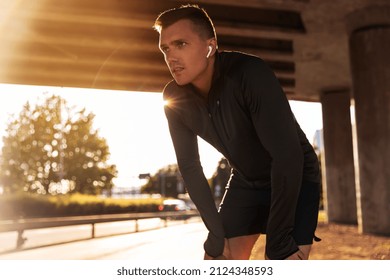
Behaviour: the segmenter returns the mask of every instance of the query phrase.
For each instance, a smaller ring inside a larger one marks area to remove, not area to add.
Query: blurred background
[[[388,166],[390,159],[390,68],[390,3],[386,0],[342,0],[338,1],[308,0],[247,0],[238,2],[227,0],[184,1],[166,0],[97,0],[93,1],[57,0],[0,0],[0,220],[0,257],[16,259],[25,248],[40,248],[50,243],[59,244],[86,238],[164,227],[169,223],[181,227],[198,241],[200,250],[205,232],[186,193],[185,185],[178,170],[163,109],[162,89],[171,78],[158,47],[158,34],[152,28],[156,16],[163,10],[194,2],[207,10],[215,25],[220,50],[236,50],[257,55],[265,60],[274,71],[289,100],[295,116],[318,154],[322,171],[321,224],[324,230],[361,238],[376,252],[353,256],[341,251],[339,255],[323,254],[317,258],[361,258],[388,259],[390,254],[390,172]],[[216,151],[199,138],[202,165],[217,204],[220,200],[230,172],[229,163]],[[116,258],[126,258],[135,253],[115,254],[111,252],[106,255]],[[201,258],[201,253],[183,249],[180,253]],[[94,258],[94,254],[83,256],[69,254],[69,258]],[[30,250],[30,258],[41,258],[37,251]],[[177,212],[179,216],[164,216],[165,212]],[[61,233],[54,233],[53,225],[57,229],[67,226]],[[130,215],[152,213],[152,217]],[[148,237],[140,237],[140,243],[145,244]],[[327,245],[322,245],[323,250],[335,250]],[[56,253],[47,253],[46,257],[53,258]],[[141,244],[132,246],[140,250]],[[89,249],[94,246],[83,243]]]

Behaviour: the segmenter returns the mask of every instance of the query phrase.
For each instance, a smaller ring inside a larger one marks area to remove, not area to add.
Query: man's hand
[[[210,256],[206,253],[205,252],[204,260],[227,260],[227,259],[223,254],[218,256],[214,258]]]
[[[304,260],[305,258],[305,257],[304,253],[300,250],[297,251],[297,252],[293,254],[286,258],[286,260]]]
[[[304,256],[306,255],[300,250],[297,251],[297,252],[291,255],[284,260],[303,260],[308,259]],[[270,260],[266,254],[265,255],[265,260]]]
[[[225,244],[223,254],[216,257],[215,258],[210,256],[205,252],[204,259],[205,260],[230,260],[232,259],[230,251],[229,244],[227,239],[225,239]]]

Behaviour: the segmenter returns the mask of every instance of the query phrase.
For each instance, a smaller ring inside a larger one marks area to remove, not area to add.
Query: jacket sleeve
[[[262,60],[258,60],[247,68],[243,77],[243,87],[246,106],[248,107],[256,132],[262,144],[268,152],[272,160],[271,167],[271,207],[267,226],[266,247],[266,254],[271,259],[284,259],[296,252],[298,248],[291,234],[294,226],[295,215],[295,211],[301,185],[303,166],[303,154],[296,128],[295,119],[291,110],[287,99],[279,83],[274,74]]]
[[[169,105],[165,106],[165,112],[168,122],[170,132],[178,163],[179,169],[186,185],[189,195],[196,206],[206,227],[209,232],[208,236],[204,244],[204,248],[207,254],[213,257],[217,257],[223,253],[224,243],[224,233],[222,221],[216,208],[208,182],[204,174],[200,161],[198,149],[197,136],[185,125],[177,114],[171,107],[176,105],[168,99]]]

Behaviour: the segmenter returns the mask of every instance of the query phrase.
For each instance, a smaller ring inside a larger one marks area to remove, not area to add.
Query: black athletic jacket
[[[318,182],[319,169],[316,154],[293,116],[288,101],[275,76],[265,62],[257,57],[235,52],[221,52],[216,54],[215,67],[212,84],[207,100],[198,93],[192,85],[178,86],[173,80],[164,88],[164,99],[168,101],[165,111],[179,167],[190,196],[197,207],[209,233],[208,237],[204,245],[205,251],[211,256],[215,257],[222,254],[224,245],[224,230],[207,181],[204,175],[199,157],[197,139],[197,135],[212,145],[226,157],[233,169],[248,180],[272,187],[271,206],[267,230],[266,254],[271,259],[283,259],[299,250],[291,235],[293,228],[296,204],[302,180]]]

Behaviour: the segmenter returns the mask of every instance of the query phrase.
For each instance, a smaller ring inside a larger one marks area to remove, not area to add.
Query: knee
[[[298,246],[299,250],[303,253],[303,258],[304,260],[308,260],[309,258],[310,253],[311,249],[311,246],[313,245],[300,245]]]

